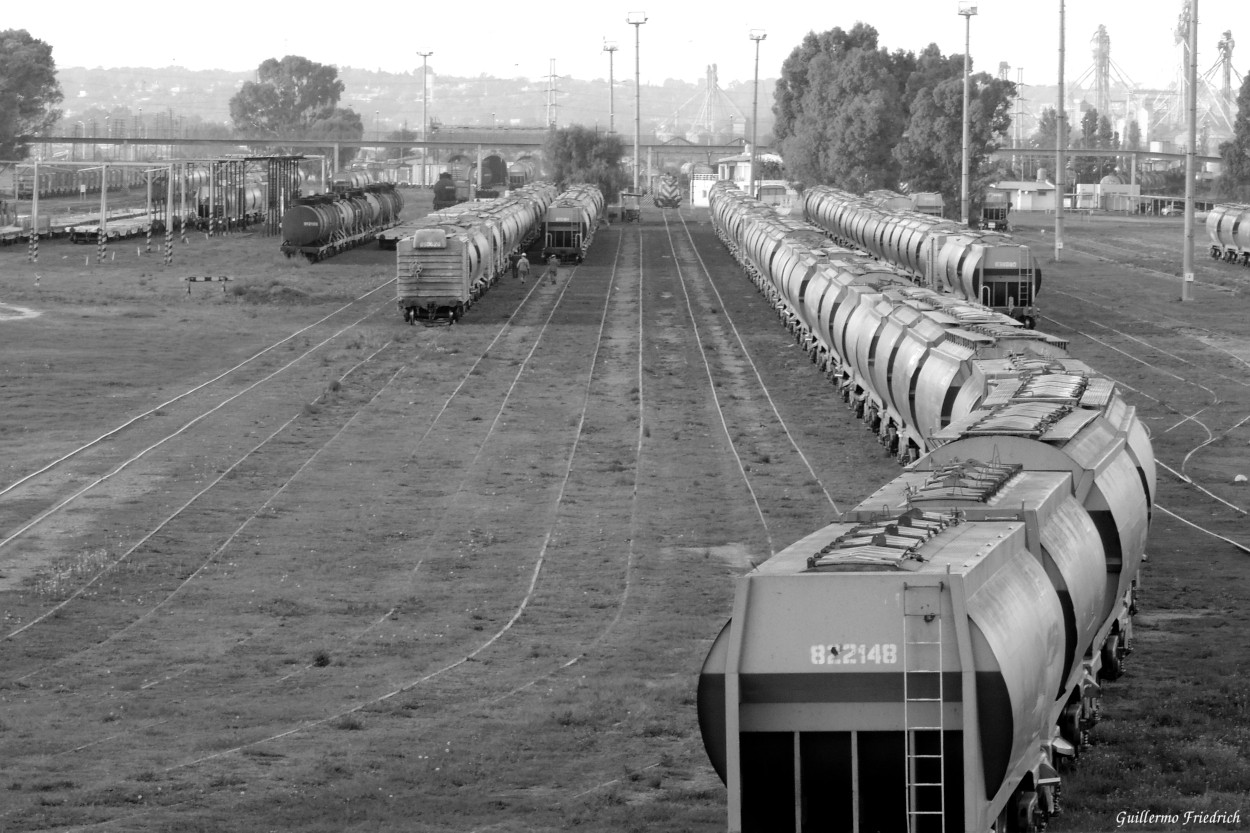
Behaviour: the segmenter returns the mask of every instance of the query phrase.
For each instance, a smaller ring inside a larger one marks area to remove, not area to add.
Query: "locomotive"
[[[1235,263],[1239,261],[1245,266],[1250,266],[1250,204],[1223,203],[1215,205],[1207,215],[1206,225],[1211,241],[1210,253],[1212,258]]]
[[[804,218],[826,230],[837,242],[863,249],[876,257],[906,269],[915,280],[938,291],[1003,312],[1032,328],[1038,318],[1036,298],[1041,286],[1042,271],[1027,246],[1016,244],[1005,234],[965,229],[956,223],[916,211],[893,211],[864,198],[823,185],[805,190],[803,197]]]
[[[1131,645],[1136,590],[1155,494],[1155,466],[1148,434],[1112,380],[1067,353],[1067,345],[985,308],[961,308],[932,290],[907,285],[905,275],[822,240],[819,229],[787,220],[723,182],[712,188],[710,212],[717,232],[833,379],[844,400],[864,419],[881,420],[865,402],[886,403],[920,451],[899,476],[824,528],[785,549],[739,581],[732,617],[708,653],[698,685],[699,720],[709,757],[729,788],[729,829],[1035,831],[1060,810],[1060,764],[1079,756],[1100,713],[1101,683],[1119,677]]]
[[[545,183],[534,183],[517,190],[507,196],[481,202],[465,203],[432,213],[415,224],[411,234],[397,243],[397,304],[409,324],[421,319],[445,318],[453,325],[472,304],[494,284],[508,266],[511,254],[524,250],[539,234],[547,208],[556,199],[555,187]]]
[[[679,208],[681,201],[681,190],[680,185],[676,177],[666,173],[660,176],[653,198],[654,206],[660,208]]]

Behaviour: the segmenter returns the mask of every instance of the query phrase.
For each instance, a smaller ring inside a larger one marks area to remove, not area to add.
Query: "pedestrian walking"
[[[518,266],[519,256],[515,254],[509,255],[510,265],[510,269],[513,280],[518,279]]]
[[[543,277],[550,277],[552,286],[557,283],[558,273],[558,268],[560,264],[559,258],[554,253],[548,258],[547,265],[547,269]]]
[[[521,284],[525,284],[526,279],[530,272],[530,263],[526,255],[522,254],[518,260],[516,266],[517,274],[519,274]]]

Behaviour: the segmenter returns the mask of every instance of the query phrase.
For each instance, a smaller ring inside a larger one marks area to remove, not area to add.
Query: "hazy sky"
[[[618,80],[634,75],[635,29],[625,21],[630,10],[644,10],[649,21],[638,30],[643,83],[661,83],[668,78],[698,81],[709,63],[718,63],[721,86],[752,79],[754,46],[747,35],[752,28],[765,29],[768,38],[760,44],[760,77],[776,77],[783,60],[806,34],[867,22],[877,29],[884,47],[917,51],[934,41],[945,54],[963,53],[965,28],[957,0],[878,0],[874,2],[768,2],[671,0],[631,5],[591,2],[520,3],[489,0],[416,3],[279,3],[223,1],[157,4],[116,15],[117,4],[63,0],[48,6],[35,2],[9,2],[0,20],[0,28],[23,28],[52,45],[58,67],[161,67],[173,64],[195,69],[250,70],[268,58],[295,53],[321,63],[401,72],[421,65],[416,52],[433,50],[429,67],[439,75],[544,78],[554,57],[556,75],[582,79],[607,78],[609,59],[603,48],[604,38],[617,41],[613,72]],[[1174,79],[1179,58],[1173,35],[1183,0],[1066,0],[1067,80],[1073,82],[1093,66],[1091,39],[1100,23],[1110,34],[1112,59],[1131,80],[1146,86],[1165,87]],[[1025,84],[1054,84],[1058,65],[1059,0],[983,0],[971,22],[971,52],[977,69],[996,72],[1002,60],[1010,64],[1012,81],[1021,67]],[[1216,43],[1226,29],[1245,39],[1242,58],[1234,51],[1233,66],[1244,73],[1250,63],[1250,15],[1246,0],[1200,0],[1199,73],[1204,75],[1217,61]]]

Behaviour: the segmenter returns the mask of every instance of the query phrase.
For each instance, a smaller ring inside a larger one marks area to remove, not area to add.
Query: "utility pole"
[[[609,126],[608,130],[609,134],[614,133],[614,54],[618,47],[615,41],[611,42],[604,40],[603,50],[609,54]]]
[[[1065,0],[1060,0],[1059,62],[1058,71],[1058,101],[1057,105],[1055,183],[1056,188],[1055,227],[1054,236],[1055,240],[1054,259],[1057,262],[1061,260],[1063,246],[1064,200],[1064,170],[1065,162],[1064,153],[1066,146],[1067,134],[1065,104],[1064,69],[1065,59]]]
[[[428,102],[428,57],[432,55],[433,51],[415,53],[423,58],[422,82],[423,86],[423,103],[421,136],[422,142],[422,186],[428,185],[428,159],[429,155],[428,132],[429,126],[427,110]]]
[[[1194,209],[1196,162],[1197,120],[1197,52],[1198,0],[1190,0],[1190,14],[1188,40],[1189,52],[1187,70],[1188,106],[1188,146],[1186,156],[1186,176],[1183,263],[1182,267],[1183,275],[1181,301],[1191,301],[1194,276],[1193,258],[1194,236]]]
[[[555,129],[557,121],[556,110],[558,106],[556,102],[555,73],[555,57],[549,60],[549,82],[547,92],[546,117],[548,129]]]
[[[628,12],[627,23],[635,27],[636,40],[635,57],[635,90],[636,96],[635,119],[634,156],[634,169],[633,188],[635,192],[639,192],[640,159],[639,155],[640,137],[640,93],[640,28],[648,19],[644,11]]]
[[[960,221],[966,225],[970,223],[970,162],[969,109],[970,87],[970,18],[977,14],[977,3],[961,0],[958,13],[965,18],[965,44],[963,82],[962,152],[961,201],[961,212]]]
[[[749,171],[750,173],[749,196],[758,198],[756,183],[758,179],[756,167],[757,163],[757,138],[758,108],[758,75],[760,42],[766,38],[766,33],[761,29],[752,29],[749,34],[749,38],[755,42],[755,59],[753,105],[751,150]]]

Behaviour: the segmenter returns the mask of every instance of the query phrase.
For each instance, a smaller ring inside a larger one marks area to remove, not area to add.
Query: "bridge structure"
[[[259,137],[199,138],[140,136],[25,136],[20,140],[34,146],[107,146],[118,148],[120,157],[136,156],[145,148],[165,148],[172,157],[178,148],[195,149],[220,148],[222,156],[241,154],[252,156],[268,151],[281,154],[299,153],[302,149],[321,152],[332,148],[328,161],[332,175],[338,172],[338,160],[341,150],[348,148],[409,151],[419,148],[423,159],[433,153],[437,158],[448,159],[460,154],[477,158],[479,172],[482,159],[493,154],[509,160],[541,151],[548,133],[547,129],[529,128],[489,128],[477,129],[441,128],[426,138],[399,140],[362,138],[358,139]],[[646,155],[648,169],[652,168],[655,157],[678,157],[713,164],[715,159],[740,153],[742,144],[693,144],[683,139],[662,139],[653,136],[650,141],[640,143],[639,150]],[[44,151],[41,161],[52,162],[49,152]]]

